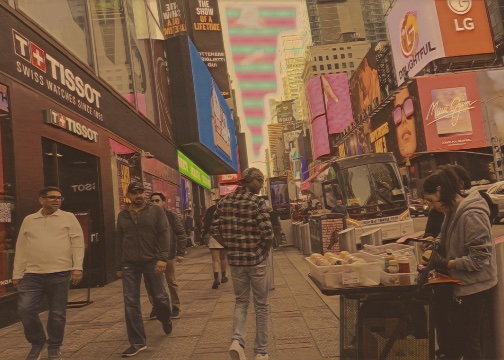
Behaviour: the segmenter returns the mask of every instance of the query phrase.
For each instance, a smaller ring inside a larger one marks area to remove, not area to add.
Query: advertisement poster
[[[461,74],[445,75],[433,77],[423,77],[417,79],[419,93],[422,110],[426,141],[428,151],[455,150],[475,148],[487,146],[485,126],[475,73],[465,73]]]
[[[301,134],[302,130],[294,130],[290,131],[285,131],[283,132],[284,146],[286,152],[290,152],[293,148],[296,148],[296,142],[299,135]]]
[[[370,49],[350,80],[351,104],[354,116],[357,122],[363,121],[381,102],[381,93],[378,69],[378,65],[375,50]]]
[[[480,0],[435,0],[441,33],[446,57],[494,53],[494,47],[485,2]]]
[[[238,171],[237,145],[237,141],[234,131],[234,123],[232,117],[231,111],[217,85],[213,80],[208,68],[202,60],[194,44],[189,41],[190,54],[195,98],[199,133],[199,142],[215,154],[235,171]]]
[[[184,0],[160,0],[161,10],[161,15],[162,19],[161,26],[163,34],[166,38],[170,38],[178,35],[187,34],[187,29],[186,18],[184,6]]]
[[[398,85],[402,84],[405,80],[405,76],[413,77],[431,61],[445,56],[439,21],[434,1],[422,1],[398,0],[393,7],[386,19],[393,54]]]
[[[310,80],[307,87],[308,97],[312,121],[319,116],[325,116],[327,119],[328,134],[335,134],[342,133],[353,121],[352,108],[348,84],[348,78],[346,73],[333,74],[318,76]]]
[[[235,183],[241,180],[241,174],[237,173],[238,174],[232,174],[218,175],[218,183],[220,184]]]
[[[155,63],[154,72],[154,80],[156,89],[156,93],[158,113],[159,123],[162,133],[172,140],[173,138],[173,123],[171,111],[170,93],[168,64],[166,54],[165,45],[163,41],[153,41],[152,44],[153,54]]]
[[[273,209],[282,213],[289,213],[290,209],[290,204],[287,176],[282,176],[280,177],[273,177],[269,178],[269,195],[270,203]]]
[[[477,82],[481,101],[484,103],[483,108],[486,106],[488,116],[486,120],[488,123],[487,132],[489,128],[491,134],[504,138],[504,69],[500,69],[496,70],[482,71],[476,73]],[[490,141],[491,135],[487,137]]]
[[[230,158],[231,155],[230,130],[228,126],[229,121],[226,114],[220,104],[218,96],[219,89],[214,81],[212,79],[211,94],[212,118],[213,133],[215,145],[225,152]]]
[[[219,192],[220,196],[224,196],[236,191],[238,189],[239,185],[237,184],[228,184],[226,185],[219,185]]]
[[[291,124],[295,122],[293,106],[293,101],[295,100],[288,100],[286,101],[282,101],[280,104],[276,105],[276,110],[277,120],[279,124],[284,124],[282,125]]]
[[[218,0],[186,0],[189,22],[191,27],[192,39],[201,57],[210,71],[224,97],[229,99],[230,95],[230,91],[227,66],[218,4]]]
[[[313,156],[315,160],[323,156],[331,154],[330,147],[329,138],[327,132],[327,125],[325,115],[323,115],[314,119],[311,124],[312,137],[313,151]]]

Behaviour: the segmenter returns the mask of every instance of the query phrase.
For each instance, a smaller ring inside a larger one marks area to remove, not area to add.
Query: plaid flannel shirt
[[[268,255],[273,239],[274,235],[267,206],[263,199],[244,188],[240,188],[236,192],[228,194],[227,196],[220,200],[212,222],[210,234],[214,236],[221,236],[227,251],[228,261],[231,266],[254,266],[263,262]]]

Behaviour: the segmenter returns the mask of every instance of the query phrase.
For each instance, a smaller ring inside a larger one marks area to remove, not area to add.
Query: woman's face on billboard
[[[396,132],[399,150],[402,157],[408,157],[416,151],[417,144],[415,122],[415,111],[413,98],[410,96],[408,88],[405,88],[396,95],[394,102],[393,118],[396,128]]]

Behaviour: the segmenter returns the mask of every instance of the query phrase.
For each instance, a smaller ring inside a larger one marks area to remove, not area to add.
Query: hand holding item
[[[81,270],[73,270],[71,273],[71,283],[74,285],[76,285],[82,280],[83,276],[83,271]]]
[[[155,274],[159,276],[160,275],[164,273],[166,269],[166,262],[164,261],[159,260],[156,264],[155,269]]]
[[[182,263],[184,259],[184,257],[182,256],[177,256],[176,258],[176,262],[178,263]]]

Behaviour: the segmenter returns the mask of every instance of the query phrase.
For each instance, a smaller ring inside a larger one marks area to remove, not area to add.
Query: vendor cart
[[[418,275],[416,284],[388,286],[383,285],[329,288],[325,287],[313,274],[309,274],[310,278],[324,295],[332,296],[340,295],[340,359],[419,360],[435,359],[435,339],[434,323],[431,311],[431,291],[425,291],[424,286],[429,278],[429,273],[433,266],[433,256],[431,260],[422,273]]]

